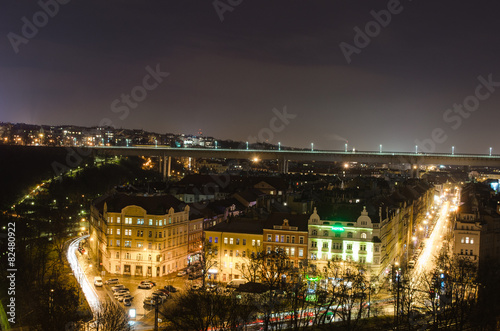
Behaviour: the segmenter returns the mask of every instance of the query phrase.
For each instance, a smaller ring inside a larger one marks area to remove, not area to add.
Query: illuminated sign
[[[312,281],[318,281],[319,277],[309,277],[309,275],[306,275],[306,279]]]
[[[342,227],[338,226],[334,226],[333,228],[332,226],[332,231],[340,232],[344,232],[346,230]]]

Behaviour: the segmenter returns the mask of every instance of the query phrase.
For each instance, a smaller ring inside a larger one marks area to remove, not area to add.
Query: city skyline
[[[55,1],[22,4],[10,1],[2,13],[1,29],[5,37],[1,43],[0,121],[35,124],[95,126],[104,125],[164,133],[171,132],[194,134],[201,129],[206,136],[243,141],[255,139],[296,147],[341,150],[346,142],[358,150],[378,150],[380,143],[386,151],[414,151],[417,144],[424,153],[433,151],[425,141],[433,140],[435,152],[449,152],[454,145],[456,153],[488,153],[488,149],[500,150],[494,143],[499,98],[495,90],[500,81],[499,67],[496,61],[495,4],[463,4],[449,2],[434,4],[406,1],[361,2],[354,4],[315,2],[304,5],[281,2],[270,3],[245,1],[194,3],[135,4],[131,2],[83,3]],[[37,30],[29,32],[30,23]]]

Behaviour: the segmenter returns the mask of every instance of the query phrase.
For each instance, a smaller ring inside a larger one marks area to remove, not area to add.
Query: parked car
[[[237,288],[241,285],[246,283],[247,281],[244,279],[233,279],[235,280],[231,280],[227,285],[228,288]]]
[[[125,288],[125,286],[121,284],[118,284],[118,285],[111,287],[111,289],[114,293],[115,292],[117,291]]]
[[[146,283],[150,283],[152,286],[156,286],[156,283],[150,280],[143,280],[145,281],[141,281],[141,284]]]
[[[164,289],[170,292],[174,293],[178,291],[177,288],[173,287],[175,286],[170,285],[166,285],[165,287],[164,285]]]
[[[120,291],[116,291],[114,294],[115,298],[116,298],[123,295],[130,294],[130,291],[128,290],[118,290]]]
[[[167,294],[161,291],[156,291],[152,293],[152,295],[153,299],[156,295],[157,296],[163,300],[166,300],[168,296]]]
[[[118,278],[112,278],[114,279],[109,279],[104,283],[107,285],[114,284],[118,284],[119,282]]]
[[[159,304],[163,302],[164,300],[162,297],[158,296],[149,296],[144,299],[143,304],[149,306],[154,306],[156,301]]]
[[[95,277],[94,278],[94,286],[98,287],[102,287],[103,286],[103,282],[101,277],[97,276]]]
[[[125,306],[131,306],[132,299],[129,299],[127,298],[123,300],[123,302]]]
[[[144,283],[140,282],[142,283],[138,285],[138,288],[143,289],[150,289],[154,286],[152,284],[148,282]]]
[[[182,270],[178,272],[177,275],[179,277],[185,276],[187,274],[186,270]]]
[[[134,297],[130,294],[125,294],[121,296],[120,296],[117,298],[119,302],[121,302],[125,300],[126,299],[133,300]]]

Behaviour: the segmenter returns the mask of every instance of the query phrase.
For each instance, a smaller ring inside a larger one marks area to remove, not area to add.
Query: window
[[[143,225],[144,223],[144,219],[137,219],[137,224],[139,225]]]
[[[255,246],[256,242],[256,240],[252,240],[252,246]]]
[[[313,248],[317,247],[317,242],[316,241],[312,241],[311,243],[311,247],[313,247]]]
[[[366,263],[366,257],[362,256],[363,257],[359,257],[359,262],[362,263]]]
[[[462,248],[460,254],[463,255],[464,251]]]
[[[291,240],[292,238],[291,242],[294,243],[295,243],[295,236],[292,236]]]
[[[238,238],[236,238],[236,245],[239,245],[240,243],[240,239]]]
[[[141,253],[138,253],[137,256],[137,260],[140,261],[142,260],[142,256]]]
[[[341,237],[341,234],[339,232],[335,232],[335,237]]]
[[[226,256],[228,256],[227,250],[224,250],[224,256],[228,257]]]
[[[228,239],[226,236],[224,239],[224,244],[227,244],[228,243]]]
[[[261,241],[259,240],[257,240],[257,246],[260,247],[261,243]]]
[[[232,257],[233,255],[233,250],[230,250],[229,256]]]
[[[375,252],[379,252],[379,247],[377,246],[376,245],[374,250]]]
[[[470,244],[473,244],[474,242],[473,238],[470,239]]]
[[[129,247],[130,249],[132,241],[128,240],[126,240],[124,244],[124,247]]]
[[[150,239],[152,236],[152,231],[149,231],[148,236]]]
[[[212,237],[209,237],[209,241],[208,239],[209,243],[212,243]]]
[[[286,243],[290,243],[290,237],[288,234],[286,237]]]
[[[120,240],[116,240],[116,246],[119,247],[120,245]]]
[[[113,217],[108,217],[108,221],[111,223],[113,223]]]
[[[125,224],[132,224],[132,218],[125,217]]]
[[[293,256],[291,257],[295,256],[295,248],[293,247],[291,248],[291,252],[290,256]]]
[[[218,237],[215,237],[214,239],[214,243],[218,243]]]
[[[116,232],[117,235],[120,235],[121,233],[121,229],[118,228]]]
[[[328,236],[328,231],[323,231],[323,236]]]
[[[303,257],[303,249],[301,248],[299,248],[298,252],[298,256],[301,257]]]
[[[131,236],[132,234],[131,229],[125,229],[125,235],[127,236]]]
[[[242,252],[242,257],[246,258],[244,257],[246,257],[246,252],[244,249]]]
[[[347,245],[346,249],[348,250],[352,250],[352,244],[347,244],[346,247]]]
[[[461,243],[464,243],[464,237],[461,238]]]
[[[112,246],[112,241],[111,238],[108,242],[108,246]]]
[[[361,233],[361,237],[362,239],[366,239],[367,237],[366,233]]]
[[[153,220],[151,219],[149,219],[149,225],[152,226],[153,224]]]
[[[229,243],[229,244],[233,245],[234,241],[233,243],[233,238],[230,238]]]
[[[117,217],[116,222],[119,223],[120,223],[120,217]]]
[[[246,239],[243,239],[242,242],[243,245],[246,245]]]
[[[363,244],[361,245],[360,246],[360,250],[362,251],[366,251],[366,246],[367,245]]]
[[[284,235],[281,235],[281,243],[285,242],[284,241]]]
[[[465,239],[465,243],[468,244],[469,242],[469,237],[466,237]]]
[[[279,235],[275,235],[275,242],[279,242]]]
[[[130,253],[125,253],[125,259],[130,259]]]
[[[270,234],[268,234],[267,239],[268,242],[271,242],[272,240],[272,235]]]
[[[120,258],[120,253],[118,252],[116,252],[115,258],[118,259]]]
[[[470,253],[470,255],[473,255],[473,250],[471,248]]]
[[[353,233],[352,232],[348,232],[347,234],[347,238],[353,238]]]
[[[142,237],[143,235],[143,231],[137,230],[137,237]]]
[[[142,248],[143,247],[143,243],[141,242],[137,242],[137,246],[138,248]]]
[[[312,235],[315,236],[317,235],[317,230],[312,230]]]
[[[235,257],[238,257],[239,255],[239,250],[236,250],[235,253]]]
[[[465,249],[465,255],[468,255],[468,249]]]
[[[328,242],[323,242],[323,248],[328,248]]]
[[[301,236],[299,238],[299,244],[303,244],[304,242],[304,238],[305,237]]]

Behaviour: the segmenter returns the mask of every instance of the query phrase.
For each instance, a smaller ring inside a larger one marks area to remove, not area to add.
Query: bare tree
[[[115,302],[110,301],[106,301],[100,305],[98,310],[94,314],[94,323],[96,331],[122,331],[132,330],[129,322],[129,318],[126,312]]]

